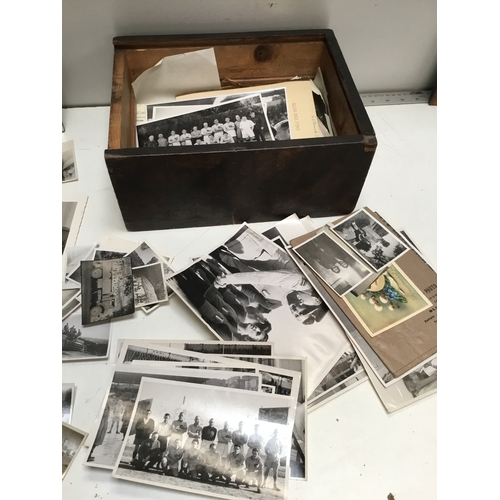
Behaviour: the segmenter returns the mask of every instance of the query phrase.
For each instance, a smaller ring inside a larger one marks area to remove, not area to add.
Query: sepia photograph
[[[234,236],[206,256],[177,273],[168,280],[169,285],[218,338],[225,341],[256,341],[275,342],[275,346],[280,346],[279,356],[309,358],[308,375],[308,393],[318,385],[341,355],[347,341],[342,329],[317,293],[286,251],[244,224]]]
[[[365,210],[362,209],[336,225],[332,225],[330,229],[372,266],[377,271],[382,269],[408,250],[408,246],[387,230]]]
[[[74,399],[75,384],[71,383],[62,383],[62,422],[67,424],[71,424],[71,420],[73,407]]]
[[[288,490],[288,478],[285,465],[288,461],[290,450],[289,446],[294,416],[293,402],[287,397],[257,392],[247,392],[217,387],[208,387],[192,384],[146,378],[142,379],[132,417],[136,421],[135,430],[131,427],[126,436],[113,472],[114,477],[131,481],[221,498],[249,498],[249,493],[254,492],[258,498],[285,498]],[[172,423],[173,432],[163,451],[159,441],[159,432],[149,433],[150,420],[163,416],[168,412],[178,419]],[[261,437],[262,447],[254,446],[248,454],[247,445],[252,430]],[[194,415],[193,423],[188,426],[186,432],[177,422],[186,415]]]
[[[111,321],[104,322],[89,326],[82,325],[82,316],[81,311],[75,311],[62,321],[62,361],[70,361],[98,359],[104,359],[108,357],[110,342]]]
[[[62,479],[64,479],[76,456],[82,447],[87,436],[87,433],[79,429],[64,422],[62,422]]]
[[[136,126],[138,147],[201,146],[216,144],[226,144],[273,141],[274,137],[263,107],[261,96],[257,95],[250,95],[240,99],[192,112],[160,120],[143,123]]]
[[[163,272],[163,262],[157,262],[139,267],[133,267],[132,271],[134,287],[134,302],[136,307],[152,305],[168,300],[165,278]]]
[[[366,265],[349,253],[343,248],[327,233],[321,232],[302,244],[293,248],[295,252],[340,296],[344,295],[354,288],[372,273]]]
[[[211,386],[222,387],[246,391],[258,392],[261,382],[261,378],[259,374],[245,370],[238,366],[225,366],[219,371],[182,368],[167,368],[156,366],[134,365],[122,365],[114,372],[110,388],[97,420],[98,424],[96,428],[91,431],[89,442],[90,449],[86,463],[90,466],[109,469],[113,467],[118,457],[119,452],[126,433],[131,423],[131,415],[142,378],[146,377]],[[119,415],[119,431],[110,432],[114,414]],[[170,414],[170,425],[178,418],[175,414],[176,409],[172,408]],[[196,415],[187,413],[184,417],[191,419]],[[164,414],[161,419],[157,420],[157,424],[163,420]],[[164,432],[169,435],[168,428]],[[186,419],[186,433],[188,423]],[[119,408],[115,410],[117,403]]]
[[[62,182],[64,183],[78,180],[78,175],[76,161],[76,157],[74,145],[74,141],[70,140],[62,143]]]
[[[104,321],[134,313],[134,283],[130,258],[125,257],[119,259],[86,261],[82,261],[81,265],[82,313],[82,320],[84,325]]]
[[[425,296],[411,281],[396,264],[391,264],[365,291],[356,296],[352,293],[344,296],[344,300],[356,317],[367,331],[369,335],[373,337],[380,334],[394,326],[403,322],[432,306],[432,304]]]

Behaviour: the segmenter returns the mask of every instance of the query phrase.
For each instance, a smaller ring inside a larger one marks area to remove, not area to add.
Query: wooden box
[[[114,63],[108,148],[105,152],[105,160],[126,228],[135,231],[279,220],[293,213],[315,217],[349,214],[355,207],[369,169],[377,144],[374,131],[332,30],[297,31],[204,35],[121,37],[114,38]],[[214,47],[222,87],[231,86],[226,82],[235,82],[247,86],[282,82],[297,76],[312,79],[321,68],[327,91],[331,117],[338,135],[333,137],[276,141],[169,148],[135,148],[135,100],[131,84],[142,72],[166,56]]]

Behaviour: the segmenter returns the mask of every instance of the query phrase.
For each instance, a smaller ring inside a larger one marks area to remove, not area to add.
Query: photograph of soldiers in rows
[[[97,426],[90,432],[90,449],[87,459],[87,464],[99,468],[112,468],[118,457],[122,443],[130,426],[135,427],[132,413],[142,379],[146,377],[210,386],[222,387],[247,391],[257,391],[262,378],[257,374],[240,367],[225,366],[216,371],[184,368],[180,369],[167,369],[160,367],[146,367],[139,365],[128,365],[114,372],[112,382],[107,396],[103,404]]]
[[[145,378],[142,382],[133,417],[136,421],[134,429],[130,429],[113,472],[114,477],[175,489],[187,490],[224,498],[246,497],[253,492],[263,498],[283,498],[287,487],[286,463],[289,452],[292,404],[281,396],[226,390],[214,387],[208,388]]]
[[[218,144],[229,144],[251,142],[262,142],[275,140],[268,119],[264,111],[260,95],[255,95],[202,110],[160,120],[143,123],[137,126],[138,147],[192,146]]]

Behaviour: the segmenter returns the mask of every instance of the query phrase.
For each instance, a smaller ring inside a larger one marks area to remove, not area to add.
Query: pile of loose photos
[[[286,498],[289,480],[308,480],[307,414],[369,378],[387,411],[392,412],[437,391],[436,306],[437,298],[436,273],[405,234],[394,231],[378,214],[366,208],[316,230],[309,218],[288,217],[261,235],[245,224],[205,255],[197,255],[185,269],[173,270],[172,259],[143,241],[140,245],[109,236],[93,246],[68,248],[66,298],[79,289],[80,311],[71,313],[63,323],[63,360],[65,341],[80,344],[66,359],[96,359],[99,334],[106,338],[102,357],[108,356],[109,334],[94,333],[116,317],[133,313],[138,306],[147,314],[175,294],[218,339],[211,342],[136,339],[120,341],[111,382],[94,425],[86,439],[86,465],[110,470],[115,478],[222,498],[247,497],[250,491],[265,497]]]

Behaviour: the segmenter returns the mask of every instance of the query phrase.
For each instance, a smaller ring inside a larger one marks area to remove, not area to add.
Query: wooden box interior
[[[331,117],[338,136],[363,134],[353,114],[338,67],[333,58],[332,50],[326,35],[321,33],[294,35],[265,35],[238,37],[234,35],[192,37],[119,37],[114,40],[115,49],[108,145],[109,150],[129,148],[135,147],[135,112],[136,106],[134,94],[131,84],[145,70],[153,66],[164,57],[213,47],[215,52],[222,87],[228,88],[277,83],[298,77],[302,79],[313,79],[320,66],[327,91]],[[267,147],[274,147],[271,141]],[[328,138],[335,142],[335,137]]]

